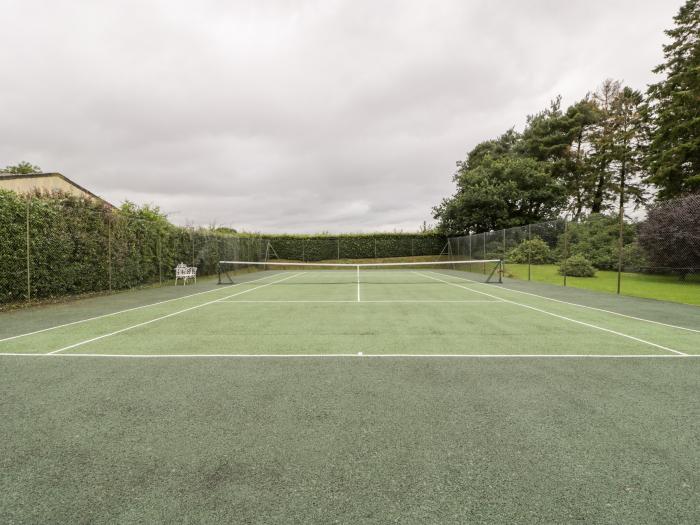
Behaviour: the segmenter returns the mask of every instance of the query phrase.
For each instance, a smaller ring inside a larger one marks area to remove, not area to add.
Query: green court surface
[[[394,270],[269,271],[240,275],[232,285],[201,284],[133,291],[0,314],[0,521],[4,523],[68,522],[421,523],[508,522],[697,523],[700,511],[700,308],[510,280],[488,285],[481,276],[450,270]]]

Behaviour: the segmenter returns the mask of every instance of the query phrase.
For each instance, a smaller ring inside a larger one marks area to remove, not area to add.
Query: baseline
[[[38,354],[22,353],[0,353],[0,357],[82,358],[156,359],[171,358],[279,358],[283,359],[294,358],[417,358],[425,359],[430,358],[459,358],[500,359],[504,358],[523,359],[685,359],[700,358],[700,354],[696,355],[644,354],[361,354],[350,354],[346,353],[330,354],[105,354],[83,353]]]

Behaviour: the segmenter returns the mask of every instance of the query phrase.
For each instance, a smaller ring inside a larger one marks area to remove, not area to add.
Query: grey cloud
[[[475,144],[517,126],[559,93],[570,104],[608,77],[621,78],[638,89],[654,79],[650,71],[660,61],[664,30],[683,1],[649,1],[640,10],[638,0],[598,1],[428,1],[172,2],[52,2],[9,0],[3,4],[3,30],[0,34],[0,166],[25,160],[61,172],[116,203],[124,199],[159,204],[177,223],[226,224],[255,231],[369,231],[377,229],[415,229],[430,216],[430,208],[453,191],[451,177],[456,163]]]

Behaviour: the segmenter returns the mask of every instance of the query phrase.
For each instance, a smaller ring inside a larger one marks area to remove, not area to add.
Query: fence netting
[[[694,286],[700,286],[700,195],[694,205],[678,206],[672,202],[651,210],[647,219],[639,222],[625,220],[621,226],[617,216],[594,215],[578,221],[560,219],[494,231],[448,238],[449,255],[456,258],[483,259],[498,258],[504,260],[504,276],[516,279],[544,282],[551,284],[579,286],[616,293],[633,293],[639,282],[643,282],[649,287],[655,283]]]

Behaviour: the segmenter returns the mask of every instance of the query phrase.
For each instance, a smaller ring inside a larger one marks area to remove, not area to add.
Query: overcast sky
[[[124,200],[158,204],[174,222],[185,224],[220,224],[251,231],[290,232],[416,230],[424,220],[431,222],[431,207],[453,192],[454,165],[478,142],[494,137],[513,126],[521,130],[526,116],[541,109],[559,93],[567,106],[611,76],[641,90],[655,78],[650,70],[662,60],[663,30],[669,28],[682,0],[599,0],[247,1],[68,1],[0,0],[0,167],[26,160],[48,171],[58,171],[117,205]]]

